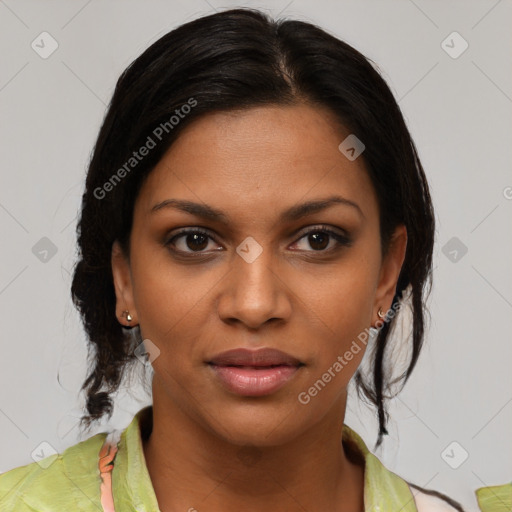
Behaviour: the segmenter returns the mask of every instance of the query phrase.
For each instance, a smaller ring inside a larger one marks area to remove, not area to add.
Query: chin
[[[211,422],[212,415],[206,418],[210,424],[209,428],[215,432],[217,436],[234,445],[245,446],[271,447],[284,444],[296,437],[305,429],[301,425],[296,413],[291,412],[292,405],[283,403],[279,405],[267,406],[254,402],[239,405],[234,407],[216,408],[215,422]]]

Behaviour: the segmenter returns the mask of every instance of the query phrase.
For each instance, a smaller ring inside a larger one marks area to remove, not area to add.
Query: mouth
[[[219,354],[206,363],[212,368],[215,376],[228,391],[237,395],[246,396],[265,396],[276,392],[288,383],[304,364],[290,355],[275,349],[262,349],[255,351],[244,349],[236,349]]]

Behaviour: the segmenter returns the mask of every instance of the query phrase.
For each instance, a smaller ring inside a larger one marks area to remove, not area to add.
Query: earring
[[[127,322],[131,322],[133,318],[130,314],[128,310],[126,310],[122,312],[122,317],[126,317]]]
[[[378,315],[379,317],[383,319],[386,317],[386,314],[382,312],[382,310],[379,306]]]

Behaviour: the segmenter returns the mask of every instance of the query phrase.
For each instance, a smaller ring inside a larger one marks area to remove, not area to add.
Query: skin
[[[350,461],[341,440],[349,381],[363,358],[365,346],[306,406],[297,400],[298,394],[309,389],[363,331],[378,322],[377,310],[389,310],[406,250],[407,236],[405,226],[397,227],[386,259],[381,256],[377,197],[361,157],[351,162],[337,148],[348,133],[328,110],[303,104],[291,106],[265,106],[242,111],[208,114],[188,126],[150,174],[136,199],[129,260],[116,242],[112,251],[112,267],[117,299],[116,313],[122,325],[140,325],[142,339],[149,339],[160,352],[153,362],[153,431],[142,448],[161,511],[206,510],[210,512],[243,509],[249,511],[321,511],[354,512],[363,510],[364,467]],[[252,348],[273,347],[292,355],[305,364],[284,387],[268,397],[244,397],[226,391],[205,362],[222,351],[240,347]],[[225,225],[168,207],[150,214],[153,205],[170,198],[204,203],[224,212],[230,220]],[[361,210],[339,203],[290,223],[278,220],[281,211],[300,203],[340,195],[358,204]],[[326,236],[322,224],[336,232],[348,232],[352,245],[340,246],[332,236],[318,243],[304,232],[315,227]],[[250,264],[235,250],[250,235],[262,247],[262,253]],[[166,242],[182,228],[205,228],[211,237],[195,241],[185,235],[166,247]],[[121,315],[127,309],[134,319],[129,324]],[[172,248],[185,252],[181,257],[172,252]]]

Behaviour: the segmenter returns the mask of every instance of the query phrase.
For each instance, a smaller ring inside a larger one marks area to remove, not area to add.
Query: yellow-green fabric
[[[482,512],[512,512],[512,482],[507,484],[493,486],[481,487],[475,491],[479,507]]]
[[[99,498],[99,484],[98,455],[101,445],[106,434],[99,434],[83,442],[77,444],[67,449],[61,454],[55,454],[40,461],[16,468],[0,475],[0,511],[28,512],[57,511],[64,510],[85,512],[102,510]]]
[[[16,468],[0,475],[0,511],[5,512],[47,512],[51,511],[98,512],[102,510],[100,499],[100,480],[97,456],[108,433],[103,432],[68,448],[61,454],[56,454],[40,461]],[[137,413],[127,428],[120,432],[119,444],[112,473],[112,488],[116,512],[160,512],[145,460],[142,443],[141,428],[145,431],[147,426],[141,425],[141,418],[152,418],[152,407],[148,406]],[[348,426],[344,425],[343,442],[356,447],[365,464],[364,500],[366,512],[389,511],[418,512],[413,495],[406,481],[384,467],[380,460],[370,452],[361,437]]]

